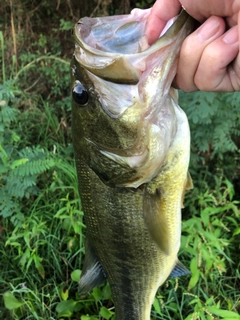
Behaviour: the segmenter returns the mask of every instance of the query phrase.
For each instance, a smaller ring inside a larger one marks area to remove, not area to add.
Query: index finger
[[[162,30],[168,21],[179,13],[181,6],[180,2],[177,0],[157,0],[153,6],[151,10],[151,12],[149,16],[145,33],[148,39],[149,44],[151,44],[156,40],[157,40]]]

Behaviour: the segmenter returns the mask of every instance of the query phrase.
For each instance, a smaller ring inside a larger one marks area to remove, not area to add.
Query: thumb
[[[147,24],[145,33],[148,39],[149,44],[151,44],[156,40],[157,40],[162,30],[168,21],[179,13],[181,6],[180,2],[177,0],[157,0],[153,6],[150,13]]]

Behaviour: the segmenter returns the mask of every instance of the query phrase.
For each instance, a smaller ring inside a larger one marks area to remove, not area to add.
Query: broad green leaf
[[[208,305],[207,310],[210,312],[223,318],[224,319],[228,318],[233,320],[237,319],[235,320],[240,320],[240,315],[234,312],[226,310],[215,308],[217,307],[211,306],[213,307],[209,306]]]
[[[195,318],[193,317],[197,318],[196,317],[195,313],[188,315],[186,319],[185,317],[185,320],[191,320]]]
[[[71,300],[62,301],[57,305],[56,310],[58,312],[59,316],[70,317],[72,314],[74,310],[75,304],[76,306],[76,301],[73,300],[73,299],[69,299]]]
[[[109,283],[107,282],[102,289],[102,300],[111,300],[112,295],[111,293],[111,289]]]
[[[30,250],[28,247],[26,250],[22,255],[20,260],[20,264],[23,268],[26,264],[28,260],[29,261],[30,256],[31,252],[30,254]]]
[[[81,318],[81,320],[99,320],[99,318],[88,316],[90,315],[82,315]]]
[[[190,271],[194,274],[198,269],[198,263],[196,255],[191,261],[190,266]]]
[[[154,308],[159,315],[163,314],[161,312],[161,310],[159,301],[155,296],[154,303],[153,304]]]
[[[199,302],[199,298],[198,297],[194,299],[189,302],[189,305],[193,304],[197,304]]]
[[[209,222],[209,207],[205,208],[207,209],[202,210],[201,214],[201,218],[205,227],[207,227]]]
[[[68,298],[69,296],[69,290],[64,288],[62,288],[60,292],[62,298],[65,302]]]
[[[102,306],[100,310],[100,314],[104,319],[109,320],[112,316],[114,313],[115,312],[110,311],[110,310],[103,306]]]
[[[37,255],[34,255],[33,257],[35,264],[35,266],[39,273],[44,280],[45,277],[45,271],[43,266],[41,262],[42,260],[42,258]]]
[[[13,310],[18,308],[22,306],[24,303],[17,299],[16,299],[12,293],[8,291],[9,292],[4,293],[3,297],[4,301],[4,303],[5,307],[9,310]]]
[[[200,310],[199,312],[200,318],[199,319],[203,320],[207,320],[205,316],[205,311],[204,310]]]
[[[97,287],[95,287],[92,292],[92,294],[96,302],[100,301],[102,298],[102,291]]]
[[[213,264],[213,258],[210,254],[209,250],[207,250],[205,246],[202,246],[201,251],[203,257],[205,261],[205,270],[208,271],[212,268]]]
[[[188,286],[188,290],[192,289],[193,288],[194,288],[198,281],[200,276],[200,270],[195,270],[194,274],[193,272],[192,275],[192,276],[189,282]]]
[[[239,227],[235,229],[233,233],[233,236],[240,234],[240,227]]]
[[[76,282],[79,282],[81,273],[81,270],[77,269],[75,270],[71,273],[71,279]]]

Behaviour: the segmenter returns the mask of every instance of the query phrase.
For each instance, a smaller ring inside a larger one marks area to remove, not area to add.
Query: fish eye
[[[80,105],[83,106],[87,104],[88,100],[88,93],[87,91],[84,87],[80,82],[81,81],[76,81],[76,83],[72,91],[72,96],[75,102]]]

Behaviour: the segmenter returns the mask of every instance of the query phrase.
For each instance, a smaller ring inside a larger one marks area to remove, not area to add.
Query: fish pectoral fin
[[[190,174],[188,170],[187,176],[187,180],[185,189],[187,190],[192,189],[193,189],[194,185],[193,187],[193,182]]]
[[[182,276],[187,275],[192,273],[190,272],[178,259],[174,268],[170,274],[168,278],[173,278]]]
[[[102,268],[99,262],[98,261],[83,273],[82,274],[79,283],[79,294],[83,294],[84,293],[89,292],[97,286],[103,283],[105,283],[104,282],[106,278],[102,270]]]
[[[178,104],[178,99],[179,93],[178,95],[178,90],[173,88],[174,87],[171,87],[169,92],[171,96],[175,102],[176,103]]]
[[[167,218],[162,207],[161,197],[161,193],[160,189],[156,189],[155,192],[151,193],[146,188],[144,194],[143,206],[144,214],[144,220],[148,230],[151,237],[156,243],[160,249],[164,254],[169,255],[171,251],[169,226]]]
[[[86,241],[86,253],[83,265],[82,273],[80,278],[79,285],[79,293],[82,294],[90,291],[95,287],[103,283],[106,279],[106,277],[103,271],[101,264],[95,254],[94,251],[88,241]]]

